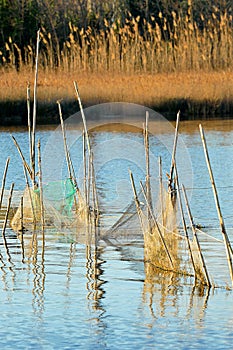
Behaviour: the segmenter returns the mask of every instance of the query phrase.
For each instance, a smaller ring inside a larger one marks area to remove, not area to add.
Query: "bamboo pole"
[[[75,81],[74,80],[74,85],[76,94],[78,101],[81,114],[84,128],[85,136],[87,144],[88,153],[91,167],[90,172],[93,176],[95,176],[95,172],[93,158],[93,154],[91,150],[91,147],[90,140],[87,128],[86,120],[82,104],[78,88],[77,82]],[[95,179],[94,181],[92,177],[92,183],[91,185],[95,187],[93,190],[96,195],[95,202],[96,203],[94,203],[96,207],[94,208],[97,212],[98,215],[99,211],[98,205],[98,201],[96,185]]]
[[[4,172],[2,180],[1,190],[0,197],[0,210],[2,206],[2,203],[4,192],[6,179],[7,173],[8,168],[10,160],[10,157],[8,157],[6,161]]]
[[[82,105],[82,104],[79,92],[77,83],[75,80],[74,83],[75,90],[79,105],[82,118],[86,139],[89,155],[90,157],[91,152],[91,148],[90,141],[87,128],[86,120]]]
[[[144,131],[144,140],[145,148],[146,166],[146,191],[148,202],[151,206],[151,197],[150,178],[150,166],[149,147],[149,136],[148,129],[149,113],[150,112],[146,111],[146,119]]]
[[[87,161],[87,207],[90,208],[90,195],[91,179],[91,159],[89,155],[88,154]]]
[[[32,181],[33,177],[33,173],[31,169],[30,168],[30,167],[26,161],[24,156],[18,143],[13,135],[11,135],[12,138],[17,149],[22,160],[23,164],[27,170]]]
[[[23,195],[21,198],[20,204],[21,212],[20,219],[21,227],[20,232],[21,242],[22,258],[22,262],[24,262],[24,239],[23,235],[24,231],[23,218],[24,217],[23,214]]]
[[[160,204],[161,208],[162,222],[163,228],[164,226],[164,208],[163,197],[164,199],[163,192],[164,192],[163,189],[163,185],[162,168],[162,159],[160,155],[159,157],[159,181],[160,187],[159,185],[160,191]]]
[[[22,195],[20,202],[20,230],[23,235],[24,226],[23,225],[23,217],[24,219],[23,210],[23,197]]]
[[[138,201],[138,197],[136,189],[133,175],[131,171],[129,169],[129,173],[132,187],[133,191],[134,197],[136,208],[138,215],[141,226],[143,232],[144,234],[144,230],[142,217],[142,213],[139,200]]]
[[[74,168],[73,163],[71,159],[70,153],[68,150],[68,160],[71,168],[72,178],[77,191],[82,198],[81,193],[81,192],[78,186],[77,182]]]
[[[192,229],[194,239],[198,249],[199,256],[204,274],[206,281],[207,286],[211,288],[211,284],[208,273],[204,258],[203,254],[202,253],[199,241],[197,236],[196,229],[191,212],[186,192],[184,185],[182,185],[182,190],[183,192],[186,205],[187,211]]]
[[[38,72],[38,68],[39,50],[40,34],[40,30],[38,30],[37,33],[36,51],[35,68],[34,88],[33,97],[34,95],[33,104],[33,118],[32,125],[31,144],[31,150],[32,148],[31,154],[32,162],[31,166],[32,172],[32,178],[33,186],[35,186],[35,141],[36,121],[37,98],[37,90]]]
[[[70,179],[72,179],[79,195],[81,196],[80,190],[77,183],[74,169],[70,154],[67,143],[66,132],[62,114],[61,106],[60,101],[57,101],[58,106],[61,125],[63,138],[65,154],[66,158],[67,166]]]
[[[174,185],[174,165],[175,161],[176,153],[178,138],[179,125],[180,117],[180,111],[178,111],[177,115],[176,124],[174,140],[173,147],[171,163],[170,172],[169,177],[168,188],[172,196],[173,196],[175,188],[173,187]]]
[[[85,133],[83,130],[83,181],[84,195],[86,205],[87,203],[87,165],[86,161],[87,163],[86,154],[86,146]]]
[[[40,197],[40,205],[41,217],[42,235],[42,256],[44,256],[45,238],[44,230],[45,228],[45,218],[44,213],[45,215],[44,207],[43,196],[43,192],[42,175],[41,156],[41,151],[40,138],[38,141],[38,160],[39,178]]]
[[[30,202],[32,211],[33,219],[33,226],[34,231],[32,235],[31,244],[31,246],[33,246],[36,234],[35,232],[36,226],[36,217],[35,210],[33,202],[32,194],[31,190],[34,191],[30,187],[28,179],[27,171],[25,167],[25,165],[23,165],[25,179],[26,183],[26,187],[28,191],[29,195]]]
[[[148,129],[149,113],[150,112],[146,111],[146,118],[144,128],[144,144],[145,150],[146,168],[146,192],[147,200],[150,208],[152,205],[151,196],[150,177],[150,166],[149,147],[149,140]],[[148,208],[147,213],[147,215],[149,227],[149,231],[151,231],[151,227],[150,222],[151,218],[150,215],[150,211]]]
[[[73,180],[72,172],[71,167],[69,153],[67,143],[66,135],[62,113],[60,101],[57,101],[59,112],[59,114],[61,126],[63,138],[64,148],[65,152],[66,160],[69,176],[69,178]]]
[[[35,226],[36,223],[36,218],[33,202],[31,191],[31,189],[29,183],[27,173],[27,169],[26,171],[25,165],[23,166],[25,179],[26,183],[26,187],[28,191],[29,195],[30,202],[33,216],[33,222]]]
[[[203,128],[202,127],[200,123],[199,127],[205,156],[207,166],[211,183],[213,191],[215,202],[219,220],[221,231],[222,234],[225,247],[228,264],[229,268],[232,285],[233,287],[233,276],[232,255],[232,247],[229,238],[227,234],[225,225],[221,209],[219,200],[216,186],[210,161],[207,145]]]
[[[29,146],[30,164],[32,170],[33,164],[32,143],[32,137],[31,118],[30,98],[30,84],[28,81],[27,90],[27,102],[28,122],[28,132]],[[28,179],[27,172],[27,168],[25,167],[25,163],[23,162],[24,175],[25,177],[26,183],[26,187],[28,191],[30,200],[33,218],[34,233],[35,233],[36,223],[36,219],[33,202],[32,198],[31,191]],[[23,261],[24,259],[24,252],[23,233],[22,235],[22,244],[21,242],[22,247]],[[35,234],[33,234],[32,237],[32,245],[33,243]],[[30,174],[31,180],[33,175],[31,174],[31,176]]]
[[[98,225],[99,213],[99,206],[97,193],[96,180],[94,165],[93,154],[93,152],[91,152],[91,169],[92,185],[93,199],[93,203],[95,218],[95,225]]]
[[[31,168],[32,166],[32,139],[31,122],[30,105],[30,84],[28,81],[27,90],[27,104],[28,120],[28,131],[29,147],[30,163]]]
[[[166,253],[168,257],[170,265],[171,265],[172,269],[173,270],[174,270],[174,266],[171,255],[170,254],[167,246],[162,233],[159,226],[157,221],[154,215],[151,207],[148,201],[146,193],[143,186],[141,182],[140,183],[141,189],[145,199],[146,200],[146,204],[148,209],[150,213],[150,215],[158,232]]]
[[[77,183],[74,169],[72,161],[70,156],[70,152],[69,152],[67,143],[66,132],[62,114],[61,104],[60,101],[57,101],[59,112],[59,114],[61,126],[63,138],[64,148],[66,160],[68,171],[69,177],[72,181],[76,189],[77,195],[78,193],[79,200],[82,200],[82,196],[79,188]],[[75,207],[77,210],[77,200],[75,196]]]
[[[42,263],[44,263],[45,242],[45,213],[43,197],[43,189],[42,176],[42,172],[41,159],[40,138],[38,141],[38,160],[39,178],[40,197],[40,205],[41,217],[42,235],[42,250],[41,254],[42,258]]]
[[[174,163],[174,168],[176,185],[177,189],[177,196],[179,204],[181,216],[182,222],[183,227],[187,243],[191,262],[192,264],[195,276],[195,281],[197,278],[197,274],[194,259],[192,250],[188,233],[188,231],[184,214],[183,206],[181,197],[180,193],[180,189],[178,173],[176,165],[176,163]]]

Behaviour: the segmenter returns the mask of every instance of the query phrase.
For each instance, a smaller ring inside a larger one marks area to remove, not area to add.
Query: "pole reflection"
[[[93,247],[87,244],[86,249],[86,275],[87,281],[86,285],[87,293],[87,300],[92,301],[91,305],[92,305],[93,310],[99,310],[104,312],[106,311],[102,309],[101,300],[104,296],[105,292],[102,286],[107,282],[102,279],[104,273],[103,266],[105,262],[101,257],[102,252],[103,254],[104,248],[102,247]]]
[[[101,257],[104,253],[104,247],[99,246],[99,228],[91,226],[89,228],[89,234],[86,236],[89,238],[86,242],[86,278],[87,280],[86,285],[87,295],[88,309],[90,310],[91,318],[91,324],[93,328],[94,333],[98,335],[98,339],[103,338],[103,343],[105,338],[105,331],[107,327],[104,316],[106,312],[102,302],[105,295],[104,285],[107,281],[104,280],[104,268],[105,260]]]
[[[14,290],[15,280],[16,275],[15,272],[15,266],[12,260],[10,249],[12,242],[8,242],[8,237],[9,231],[7,228],[6,231],[2,236],[2,240],[0,242],[0,247],[4,247],[4,253],[0,253],[0,258],[1,266],[0,268],[2,272],[2,282],[3,280],[5,290],[10,290],[8,278],[10,276],[12,285],[11,289]],[[10,273],[10,275],[8,275],[8,270]]]
[[[210,290],[207,286],[199,285],[193,285],[193,281],[191,277],[178,275],[177,273],[162,270],[146,262],[145,265],[145,278],[142,295],[143,303],[148,305],[152,317],[155,318],[171,316],[176,317],[182,316],[186,319],[195,319],[197,326],[205,317],[205,312],[207,308]]]
[[[34,314],[38,316],[40,320],[41,319],[44,311],[44,300],[45,280],[45,276],[46,278],[45,272],[44,249],[43,238],[38,232],[34,232],[33,246],[31,259],[32,259],[31,263],[32,263],[33,282],[32,295],[33,295],[32,302],[32,306]]]

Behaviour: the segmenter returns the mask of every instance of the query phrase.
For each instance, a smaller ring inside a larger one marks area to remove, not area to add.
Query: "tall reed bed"
[[[211,19],[205,19],[201,13],[199,20],[194,21],[190,7],[185,16],[172,11],[172,20],[168,20],[161,12],[157,20],[152,17],[148,21],[139,17],[127,19],[122,26],[119,21],[111,24],[105,19],[104,28],[99,30],[89,27],[85,29],[76,27],[69,23],[69,34],[66,41],[59,44],[52,41],[51,33],[47,32],[44,27],[41,31],[41,43],[40,64],[47,72],[58,68],[66,72],[78,71],[95,72],[107,71],[111,73],[146,73],[195,71],[199,70],[210,71],[231,69],[233,64],[233,32],[232,15],[228,13],[220,13],[218,9],[214,9]],[[35,57],[35,48],[29,45],[21,49],[9,38],[5,45],[5,51],[0,53],[0,61],[3,68],[16,68],[20,71],[25,65],[28,69],[33,69]]]

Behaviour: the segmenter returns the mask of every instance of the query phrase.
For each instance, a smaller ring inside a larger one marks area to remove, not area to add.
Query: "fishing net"
[[[160,188],[160,196],[155,206],[155,210],[152,217],[148,222],[148,229],[144,233],[145,256],[145,260],[149,262],[155,266],[167,271],[173,271],[187,275],[191,274],[192,270],[187,252],[186,242],[180,231],[177,198],[172,196],[164,188]]]
[[[114,245],[118,247],[130,244],[134,244],[135,241],[143,241],[143,235],[141,227],[142,222],[140,221],[135,203],[136,202],[132,199],[128,205],[123,209],[121,213],[118,217],[113,225],[109,227],[101,233],[101,238],[109,244]],[[146,217],[144,211],[144,203],[141,204],[143,208],[142,213],[142,219],[144,224],[146,225]],[[105,215],[109,215],[106,212]],[[104,224],[105,228],[107,226]]]
[[[57,181],[51,182],[43,186],[43,195],[45,203],[45,206],[50,207],[50,206],[56,210],[62,215],[64,216],[68,216],[68,217],[72,215],[72,207],[73,207],[76,190],[75,186],[72,181],[71,179],[67,179],[63,181]],[[38,189],[34,191],[38,193],[41,191]]]
[[[180,217],[178,201],[176,196],[173,196],[163,187],[157,191],[157,202],[150,209],[142,191],[138,193],[137,198],[138,205],[134,199],[125,209],[123,214],[117,221],[104,235],[104,239],[115,245],[121,246],[133,240],[138,241],[143,239],[144,249],[144,261],[164,271],[172,271],[185,276],[194,276],[194,265],[195,267],[195,273],[197,278],[201,283],[206,284],[206,277],[203,269],[203,265],[196,241],[193,236],[189,228],[189,239],[185,236],[183,228],[180,225]],[[192,251],[193,263],[190,254],[190,245]]]
[[[75,207],[74,205],[77,200],[76,189],[71,179],[66,179],[64,180],[51,182],[43,186],[43,205],[45,224],[46,226],[70,225],[75,218]],[[22,205],[19,206],[11,222],[12,228],[17,231],[21,229],[23,222],[23,227],[26,228],[33,224],[38,224],[41,220],[41,215],[40,188],[34,189],[26,187],[26,188],[23,194],[23,200]]]

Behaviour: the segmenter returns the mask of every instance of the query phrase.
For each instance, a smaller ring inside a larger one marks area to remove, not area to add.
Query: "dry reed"
[[[50,33],[46,32],[46,28],[41,28],[40,35],[40,50],[39,57],[40,77],[38,81],[38,102],[47,103],[53,103],[62,98],[73,99],[72,82],[77,79],[82,90],[82,98],[85,105],[103,102],[120,101],[134,102],[156,108],[173,100],[180,104],[185,101],[188,111],[193,114],[205,114],[214,113],[223,102],[224,108],[220,112],[224,114],[230,113],[233,99],[233,75],[232,71],[233,53],[233,37],[232,16],[227,13],[218,13],[214,10],[211,20],[206,20],[201,13],[200,18],[196,23],[191,16],[182,17],[172,12],[173,22],[169,24],[167,18],[160,14],[160,25],[152,18],[147,21],[139,18],[127,20],[124,25],[105,23],[105,29],[98,31],[90,27],[85,30],[76,27],[70,23],[69,28],[70,32],[66,40],[55,52]],[[0,53],[0,75],[1,101],[8,101],[24,100],[25,96],[24,89],[28,81],[32,82],[36,55],[36,49],[28,45],[21,50],[9,39],[5,46],[5,50]],[[20,58],[16,64],[15,51]],[[209,104],[212,106],[210,110],[205,106]],[[173,110],[178,109],[175,105]],[[203,104],[199,105],[200,100]]]
[[[69,28],[70,32],[65,42],[55,49],[50,34],[43,27],[40,33],[41,43],[40,64],[46,72],[52,71],[58,67],[65,72],[83,71],[88,72],[135,73],[151,73],[196,70],[202,70],[206,71],[231,69],[233,54],[233,37],[232,16],[228,13],[213,13],[211,20],[205,20],[201,13],[199,20],[194,21],[192,16],[180,16],[173,12],[173,21],[169,23],[166,17],[160,14],[160,26],[153,17],[148,20],[144,20],[139,17],[126,20],[125,24],[105,22],[105,28],[98,31],[94,28],[89,27],[85,29],[76,27],[70,23]],[[32,69],[34,65],[35,49],[29,45],[20,50],[10,37],[5,44],[5,49],[0,56],[0,61],[6,69],[16,66],[19,71],[25,66]],[[21,57],[25,57],[24,62]]]

